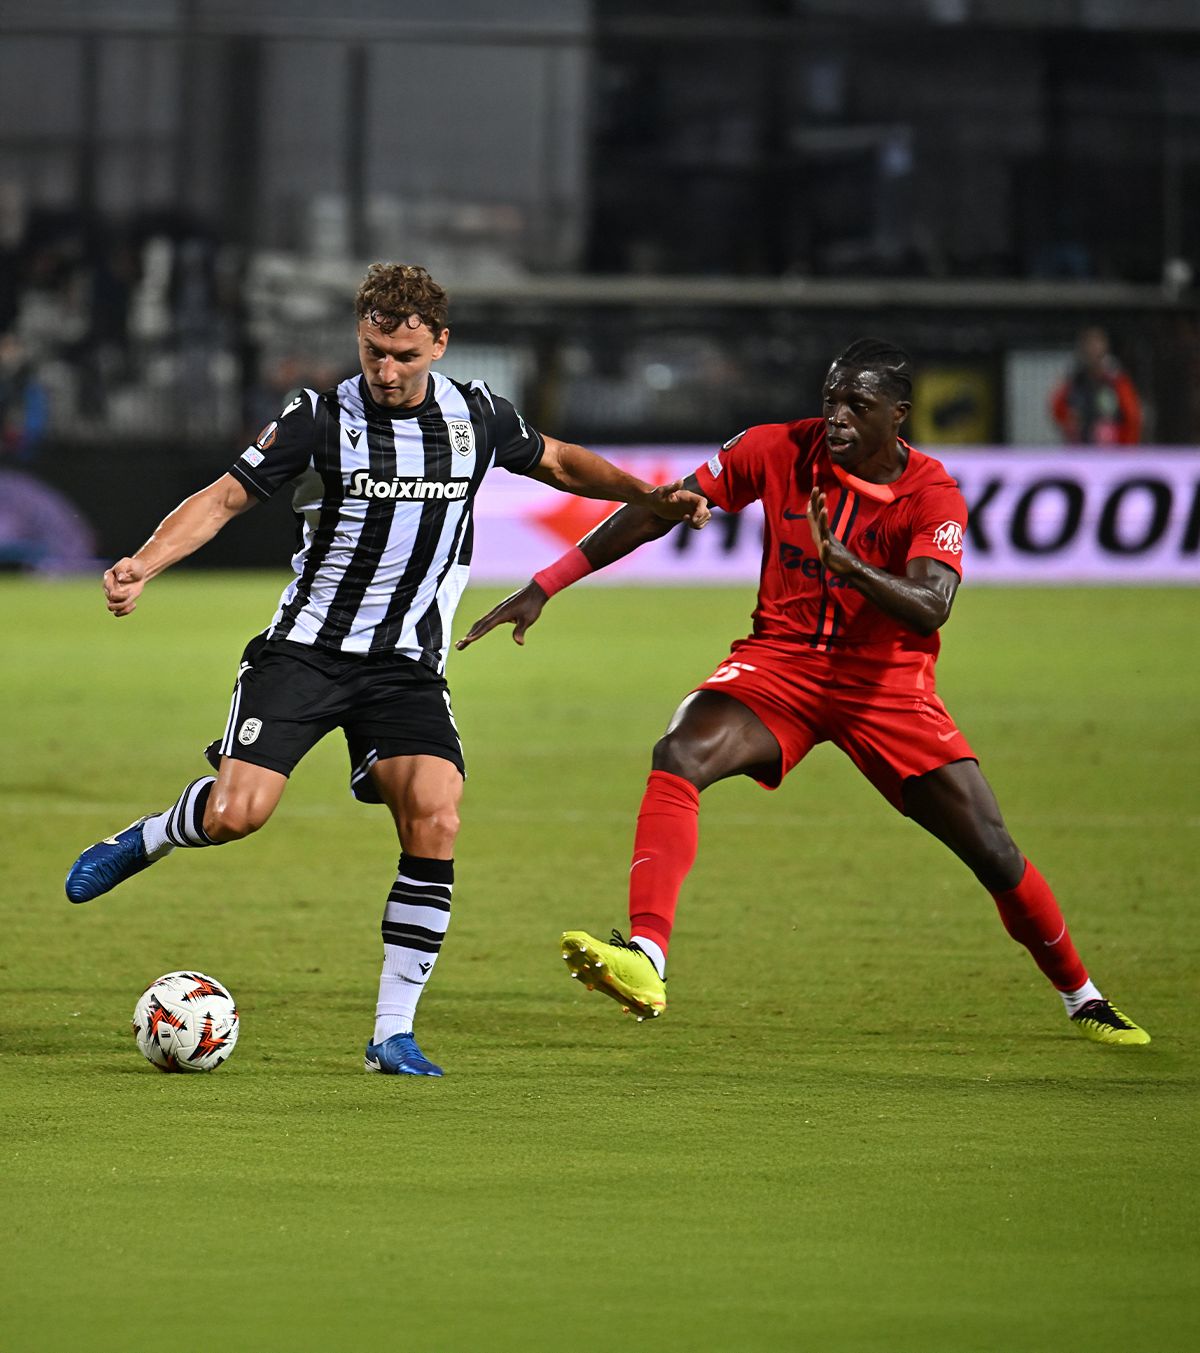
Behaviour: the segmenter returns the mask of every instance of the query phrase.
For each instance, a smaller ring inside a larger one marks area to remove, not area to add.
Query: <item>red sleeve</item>
[[[1057,385],[1053,391],[1049,405],[1051,416],[1058,428],[1069,437],[1073,437],[1074,433],[1072,428],[1073,418],[1068,399],[1069,389],[1069,383],[1064,381]]]
[[[694,472],[701,490],[709,500],[724,511],[736,513],[762,496],[765,484],[765,450],[770,440],[768,425],[745,430],[728,440],[717,453]]]
[[[1136,444],[1140,442],[1142,429],[1142,412],[1140,400],[1132,381],[1126,373],[1122,372],[1115,378],[1114,385],[1122,415],[1118,441],[1127,444]]]
[[[967,519],[967,507],[961,492],[952,484],[932,486],[914,497],[912,515],[912,528],[906,562],[915,558],[931,558],[950,567],[961,577],[963,573],[962,555]]]

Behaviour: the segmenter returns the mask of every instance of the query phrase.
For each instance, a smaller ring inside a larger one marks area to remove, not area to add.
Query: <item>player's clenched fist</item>
[[[136,601],[145,584],[145,566],[135,559],[127,557],[116,562],[102,577],[108,610],[118,617],[130,614],[136,607]]]

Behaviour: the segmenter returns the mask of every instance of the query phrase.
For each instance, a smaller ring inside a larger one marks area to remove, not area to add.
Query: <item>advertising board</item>
[[[1041,584],[1195,584],[1200,582],[1200,451],[1141,448],[1129,452],[995,448],[939,449],[939,457],[959,482],[970,510],[964,553],[965,575],[971,582]],[[518,582],[551,561],[614,510],[613,506],[570,497],[529,479],[492,471],[477,500],[473,579],[477,582]],[[758,577],[762,534],[761,510],[755,504],[736,517],[715,512],[712,524],[700,533],[680,529],[603,571],[597,580],[614,583],[753,583]],[[651,482],[666,482],[689,473],[713,453],[707,445],[634,448],[594,448],[627,470]]]

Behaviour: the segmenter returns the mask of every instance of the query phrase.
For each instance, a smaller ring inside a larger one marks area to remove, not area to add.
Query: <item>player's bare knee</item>
[[[663,735],[654,746],[652,760],[652,769],[679,776],[700,787],[705,780],[705,764],[707,757],[707,748],[697,743],[694,738],[672,731]]]
[[[400,825],[400,836],[405,849],[412,854],[427,858],[447,858],[451,856],[460,825],[460,819],[455,805],[447,804],[408,815]]]
[[[982,884],[992,892],[1008,891],[1018,886],[1024,872],[1025,857],[1002,825],[987,834],[976,857],[972,862],[972,868]]]
[[[270,814],[251,802],[235,801],[215,801],[211,796],[203,818],[203,829],[213,842],[224,843],[243,838],[259,830],[269,818]]]

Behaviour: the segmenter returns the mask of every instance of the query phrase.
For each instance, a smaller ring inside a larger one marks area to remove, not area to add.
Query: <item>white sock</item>
[[[210,775],[199,778],[187,785],[176,802],[164,812],[150,816],[142,826],[143,842],[151,862],[161,859],[177,846],[190,847],[203,847],[215,844],[203,830],[204,812],[215,777]]]
[[[377,1044],[398,1033],[411,1033],[417,1004],[423,989],[423,983],[414,983],[398,974],[383,972],[380,978],[379,993],[374,1032],[372,1041]]]
[[[1068,1016],[1072,1017],[1089,1001],[1103,999],[1102,994],[1090,979],[1076,990],[1068,992],[1060,991],[1059,994],[1063,1001]]]
[[[400,857],[397,879],[389,894],[382,924],[384,957],[380,979],[373,1043],[378,1044],[395,1034],[412,1032],[416,1007],[438,957],[450,917],[453,882],[453,861],[416,857],[405,854]]]
[[[665,980],[665,974],[666,956],[661,947],[654,941],[642,936],[632,935],[629,942],[636,945],[650,960],[660,978]]]
[[[175,846],[167,839],[164,828],[164,821],[168,814],[164,813],[147,819],[142,827],[143,843],[148,857],[152,862],[163,858],[174,850]]]

